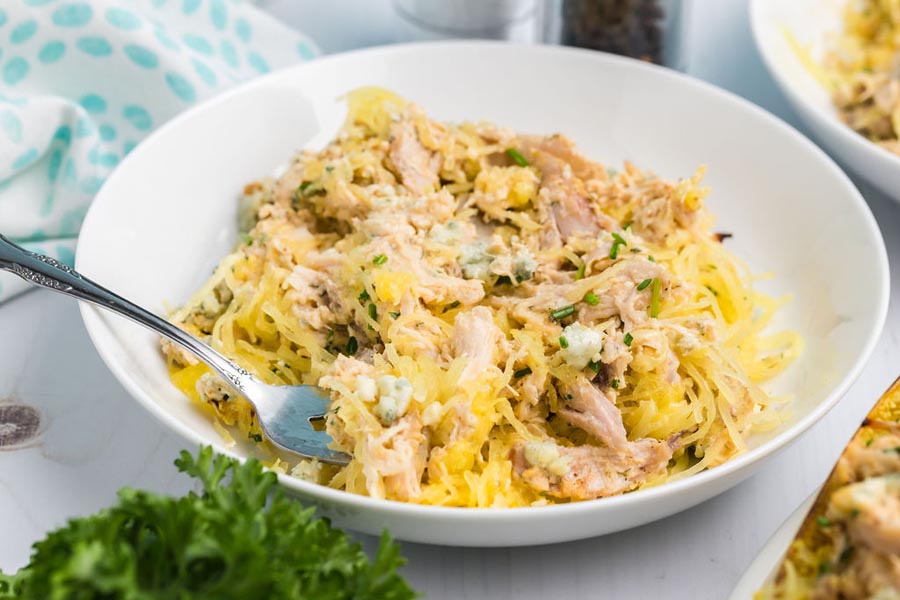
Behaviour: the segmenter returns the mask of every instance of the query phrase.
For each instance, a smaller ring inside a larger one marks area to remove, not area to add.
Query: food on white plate
[[[269,383],[316,384],[330,391],[333,405],[325,423],[336,447],[354,457],[344,468],[303,460],[291,465],[277,459],[273,468],[353,493],[423,504],[468,507],[517,507],[602,498],[678,479],[717,466],[744,451],[748,435],[779,425],[785,397],[772,397],[759,385],[784,370],[801,351],[802,339],[792,331],[763,331],[785,299],[776,300],[753,290],[754,276],[724,245],[704,204],[703,170],[673,182],[628,163],[618,172],[582,156],[564,135],[526,135],[489,123],[444,123],[429,119],[421,109],[383,88],[364,88],[348,94],[349,113],[344,127],[324,149],[300,151],[279,177],[249,183],[241,200],[241,242],[190,301],[172,315],[173,321]],[[248,437],[266,446],[251,407],[194,358],[164,342],[174,384],[210,411],[223,435]]]
[[[842,120],[855,131],[895,154],[900,154],[900,57],[900,3],[890,0],[851,0],[844,7],[844,29],[831,40],[821,69],[815,70],[822,82],[831,90],[834,103]]]
[[[889,599],[900,598],[900,380],[898,380],[875,405],[844,451],[803,523],[771,582],[755,596],[757,600],[820,600]]]

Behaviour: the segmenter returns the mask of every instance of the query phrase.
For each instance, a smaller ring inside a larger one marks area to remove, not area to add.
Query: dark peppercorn
[[[658,0],[564,0],[562,16],[562,44],[615,53],[651,62],[660,63],[662,59],[662,20],[665,14]]]

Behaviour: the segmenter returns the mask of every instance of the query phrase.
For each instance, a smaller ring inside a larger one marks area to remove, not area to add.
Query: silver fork
[[[322,420],[329,407],[328,394],[319,387],[306,385],[294,386],[274,386],[266,384],[197,339],[160,317],[108,290],[54,259],[22,248],[0,234],[0,269],[9,271],[32,283],[88,302],[116,313],[144,326],[178,344],[209,366],[242,396],[254,406],[260,425],[267,438],[277,446],[308,458],[315,458],[331,464],[348,464],[350,456],[327,448],[332,439],[325,431],[317,430],[312,423]]]

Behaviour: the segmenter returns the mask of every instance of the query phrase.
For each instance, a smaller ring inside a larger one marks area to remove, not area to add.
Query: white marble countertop
[[[900,205],[860,186],[882,228],[892,263],[892,297],[887,328],[862,376],[834,410],[751,479],[715,499],[670,518],[631,531],[572,543],[515,549],[469,549],[403,544],[409,564],[405,572],[415,587],[432,599],[534,600],[556,598],[724,598],[751,560],[784,518],[821,483],[844,444],[870,405],[900,372]],[[13,570],[26,563],[31,543],[72,516],[88,514],[114,501],[115,490],[127,485],[174,493],[184,492],[188,486],[171,464],[184,442],[165,430],[130,398],[105,368],[91,346],[73,301],[36,290],[0,306],[0,400],[23,401],[40,409],[47,423],[37,445],[0,454],[0,570]],[[751,42],[745,16],[745,0],[695,0],[702,26],[696,28],[688,71],[745,96],[795,124],[795,120],[761,66]],[[332,12],[314,0],[263,0],[263,7],[318,36],[327,52],[390,40],[391,24],[388,0],[366,3],[368,12],[340,4],[352,17],[336,31]],[[364,0],[346,0],[361,9]]]

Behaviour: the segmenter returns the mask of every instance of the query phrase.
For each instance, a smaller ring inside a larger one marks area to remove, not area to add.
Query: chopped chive
[[[513,148],[508,148],[505,152],[509,158],[513,160],[518,166],[525,167],[529,166],[529,162],[525,158],[517,149]]]
[[[638,285],[636,289],[639,291],[641,291],[648,287],[653,281],[653,278],[649,278],[644,280]]]
[[[623,339],[625,345],[630,347],[631,346],[633,341],[633,337],[631,333],[626,333]]]
[[[307,197],[324,193],[325,191],[324,187],[319,182],[313,181],[306,181],[301,183],[295,192],[294,199],[299,200],[298,195],[301,197]]]
[[[252,245],[253,243],[253,237],[249,235],[251,234],[245,233],[241,233],[240,235],[240,239],[242,243],[248,246]]]
[[[642,250],[640,248],[634,247],[629,250],[633,253],[640,253]]]
[[[550,311],[550,315],[551,319],[556,320],[560,320],[569,316],[573,315],[575,312],[575,308],[572,304],[564,307]]]
[[[248,438],[258,443],[262,443],[263,439],[261,435],[257,433],[248,433]]]
[[[619,243],[621,245],[627,245],[627,244],[626,240],[619,234],[614,232],[611,234],[615,241]]]
[[[706,286],[705,286],[714,296],[718,297],[719,294],[718,293],[716,289],[708,285]]]
[[[368,290],[364,290],[359,294],[358,298],[359,302],[363,304],[369,301],[371,298],[367,291]]]
[[[358,342],[355,337],[351,336],[348,341],[345,349],[345,353],[349,356],[353,355],[357,352],[358,348]]]
[[[610,384],[613,389],[618,389],[620,384],[619,384],[619,379],[613,378]]]
[[[599,298],[593,291],[589,291],[583,296],[583,301],[592,306],[595,306],[599,304]]]
[[[443,308],[442,313],[442,314],[454,309],[460,306],[460,301],[454,301],[448,305]]]
[[[569,343],[566,337],[564,336],[560,336],[559,339],[559,344],[561,348],[567,348],[569,347]]]
[[[654,257],[652,255],[648,255],[648,260],[651,262],[656,262]]]
[[[818,567],[818,575],[821,576],[825,575],[829,570],[830,568],[828,563],[826,562],[821,562]]]
[[[377,320],[377,309],[376,305],[373,303],[368,305],[368,313],[369,317],[373,320]]]
[[[595,373],[599,373],[601,363],[598,361],[593,361],[593,360],[588,363],[588,367]]]
[[[582,262],[578,267],[576,272],[575,279],[578,280],[583,279],[585,276],[586,267],[586,263]]]
[[[818,525],[821,527],[827,527],[831,525],[832,521],[827,517],[823,515],[819,515],[816,520]]]
[[[617,258],[619,251],[620,246],[625,244],[621,237],[614,233],[613,237],[619,239],[615,239],[610,249],[609,258],[613,260]]]
[[[385,264],[388,260],[387,256],[383,254],[379,254],[373,258],[373,264],[377,265],[381,265]]]
[[[400,315],[400,313],[398,312],[393,312],[393,311],[388,313],[391,318],[393,319],[397,319]]]
[[[651,292],[651,298],[649,311],[651,318],[656,318],[659,316],[660,308],[661,282],[660,278],[654,278],[653,280]]]
[[[530,374],[532,373],[532,369],[529,367],[525,367],[525,368],[518,370],[514,372],[514,378],[518,378],[517,379]]]

